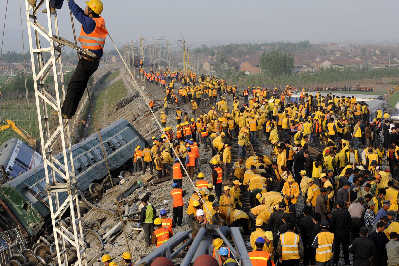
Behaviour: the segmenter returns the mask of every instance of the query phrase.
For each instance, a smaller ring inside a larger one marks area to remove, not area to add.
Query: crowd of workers
[[[368,106],[352,97],[339,97],[332,95],[311,94],[298,90],[298,97],[292,97],[293,88],[277,89],[249,88],[239,92],[235,86],[228,85],[226,81],[209,76],[168,72],[162,73],[147,72],[141,67],[140,74],[150,83],[157,84],[166,91],[162,110],[159,119],[164,127],[164,134],[154,139],[152,145],[136,148],[133,159],[134,171],[139,172],[154,171],[159,178],[171,176],[173,180],[170,193],[172,218],[168,218],[168,211],[163,209],[157,213],[149,197],[142,198],[141,221],[147,246],[154,244],[158,247],[167,242],[173,234],[173,229],[186,221],[190,224],[194,236],[201,226],[208,224],[242,227],[244,235],[248,235],[251,248],[248,254],[253,265],[337,265],[341,260],[347,265],[399,265],[399,223],[397,219],[399,189],[395,186],[399,159],[398,130],[390,119],[390,115],[382,110],[370,113]],[[215,238],[210,249],[209,258],[196,265],[239,265],[222,239]],[[187,175],[195,182],[194,192],[186,197],[182,182],[188,182]],[[163,263],[154,265],[174,265],[161,257]],[[175,113],[175,119],[169,119],[172,109]],[[189,111],[183,107],[189,103]]]

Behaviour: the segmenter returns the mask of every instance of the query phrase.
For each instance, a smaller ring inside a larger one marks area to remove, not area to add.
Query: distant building
[[[255,66],[254,66],[247,61],[246,61],[240,64],[240,71],[241,71],[248,75],[251,74],[256,74],[260,73],[260,68]]]

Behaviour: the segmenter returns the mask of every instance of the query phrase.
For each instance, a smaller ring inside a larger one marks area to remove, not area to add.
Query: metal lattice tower
[[[62,102],[65,96],[63,71],[61,57],[61,44],[57,43],[55,37],[59,36],[58,20],[56,14],[50,15],[49,0],[40,1],[39,6],[33,7],[25,0],[27,25],[36,103],[39,126],[41,144],[48,194],[48,206],[51,212],[51,217],[58,264],[68,265],[67,259],[76,256],[76,265],[85,265],[85,246],[82,229],[75,174],[71,149],[71,142],[69,126],[63,119],[61,113]],[[47,11],[45,15],[38,10],[43,2]],[[61,151],[62,157],[61,161],[55,157],[56,150]],[[70,219],[60,219],[66,212],[70,214]],[[41,18],[42,24],[39,23],[39,15]]]

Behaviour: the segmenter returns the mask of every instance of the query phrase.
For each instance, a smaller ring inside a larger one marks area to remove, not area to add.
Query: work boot
[[[56,9],[52,7],[50,7],[50,14],[55,15],[56,13]],[[47,9],[43,9],[42,12],[42,13],[47,14]],[[34,0],[29,0],[32,1],[36,1]]]
[[[33,7],[37,6],[36,5],[36,0],[28,0],[28,3]]]

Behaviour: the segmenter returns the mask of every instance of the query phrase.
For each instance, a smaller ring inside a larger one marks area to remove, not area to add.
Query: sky
[[[120,45],[132,40],[137,40],[142,36],[146,40],[163,38],[168,39],[173,43],[182,38],[186,39],[190,46],[196,46],[200,44],[214,44],[243,42],[276,41],[295,41],[308,40],[314,43],[327,42],[399,42],[399,31],[397,15],[399,8],[399,1],[395,0],[250,0],[203,0],[199,1],[185,0],[152,0],[148,1],[120,0],[103,0],[104,4],[103,16],[113,39]],[[22,30],[26,43],[25,7],[24,0],[9,0],[4,43],[4,50],[22,50]],[[59,14],[62,27],[60,35],[72,40],[67,2]],[[0,34],[3,30],[6,0],[0,0]],[[19,11],[23,6],[23,23],[21,26]],[[85,0],[75,0],[78,5],[84,6]]]

